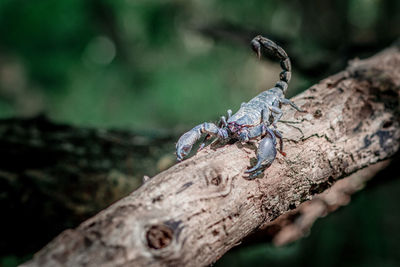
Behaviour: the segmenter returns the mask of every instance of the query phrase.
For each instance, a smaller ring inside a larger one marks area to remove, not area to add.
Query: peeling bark
[[[400,131],[398,114],[400,81],[400,53],[398,48],[390,48],[369,59],[352,61],[345,71],[324,80],[292,99],[297,104],[308,113],[300,113],[286,107],[282,119],[288,122],[277,125],[285,137],[287,157],[279,156],[261,179],[250,180],[244,179],[244,171],[255,162],[255,143],[227,145],[219,148],[211,147],[155,176],[133,193],[98,214],[73,230],[66,230],[35,255],[34,259],[23,266],[53,266],[57,265],[76,266],[203,266],[214,262],[249,234],[268,224],[279,216],[295,208],[334,185],[336,181],[372,164],[391,158],[398,151]]]

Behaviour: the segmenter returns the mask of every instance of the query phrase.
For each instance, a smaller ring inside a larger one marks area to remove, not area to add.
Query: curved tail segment
[[[252,49],[256,52],[259,58],[261,58],[261,48],[263,48],[269,53],[275,56],[280,59],[280,65],[283,70],[280,74],[280,80],[276,83],[275,87],[281,88],[284,94],[285,94],[287,90],[289,82],[291,78],[291,63],[289,58],[286,52],[279,46],[274,42],[258,34],[251,42]]]

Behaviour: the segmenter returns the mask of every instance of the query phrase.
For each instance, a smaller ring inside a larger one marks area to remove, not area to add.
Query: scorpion
[[[285,97],[289,82],[291,78],[291,62],[286,52],[274,42],[258,34],[251,42],[251,47],[260,60],[262,53],[262,49],[276,57],[280,60],[280,65],[283,71],[279,75],[280,78],[274,87],[262,92],[248,102],[242,103],[239,110],[233,115],[231,110],[227,111],[227,118],[222,116],[217,124],[206,122],[196,126],[192,129],[181,136],[176,145],[176,153],[178,161],[182,161],[190,152],[193,146],[201,137],[204,133],[206,135],[198,151],[204,148],[206,140],[214,136],[219,141],[227,142],[231,140],[243,142],[247,142],[252,139],[262,137],[257,150],[257,164],[244,172],[249,173],[249,178],[254,178],[260,174],[273,163],[277,153],[276,146],[278,137],[280,144],[279,152],[284,156],[282,135],[276,128],[276,124],[283,114],[281,108],[282,104],[288,104],[299,112],[304,112],[294,103]]]

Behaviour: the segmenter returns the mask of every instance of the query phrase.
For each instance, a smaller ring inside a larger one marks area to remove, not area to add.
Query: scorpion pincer
[[[194,144],[205,134],[206,138],[215,137],[219,140],[226,142],[232,139],[242,142],[246,142],[261,136],[262,139],[257,150],[257,162],[255,166],[245,172],[250,173],[249,178],[253,178],[261,173],[272,164],[277,154],[276,145],[276,137],[280,142],[280,151],[284,156],[283,147],[282,135],[276,128],[276,124],[281,117],[283,113],[280,108],[282,104],[288,104],[298,111],[304,112],[285,96],[291,76],[291,63],[287,54],[282,48],[272,41],[259,35],[254,38],[251,42],[252,49],[256,52],[259,58],[261,57],[262,48],[280,60],[280,65],[283,70],[280,74],[280,78],[273,88],[264,91],[246,103],[242,103],[240,108],[236,113],[232,115],[232,111],[228,110],[228,117],[222,116],[218,124],[205,122],[195,127],[181,136],[176,145],[176,154],[179,161],[183,160],[190,152]],[[204,147],[204,141],[200,146],[199,150]]]

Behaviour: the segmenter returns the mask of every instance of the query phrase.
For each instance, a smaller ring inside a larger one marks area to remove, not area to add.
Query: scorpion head
[[[229,122],[227,126],[229,135],[234,138],[236,138],[242,141],[246,141],[247,139],[247,133],[248,135],[247,127],[244,126],[246,125],[241,125],[236,122]]]
[[[232,122],[228,123],[227,127],[230,135],[234,135],[240,131],[242,127],[242,126],[238,124],[235,122]]]

